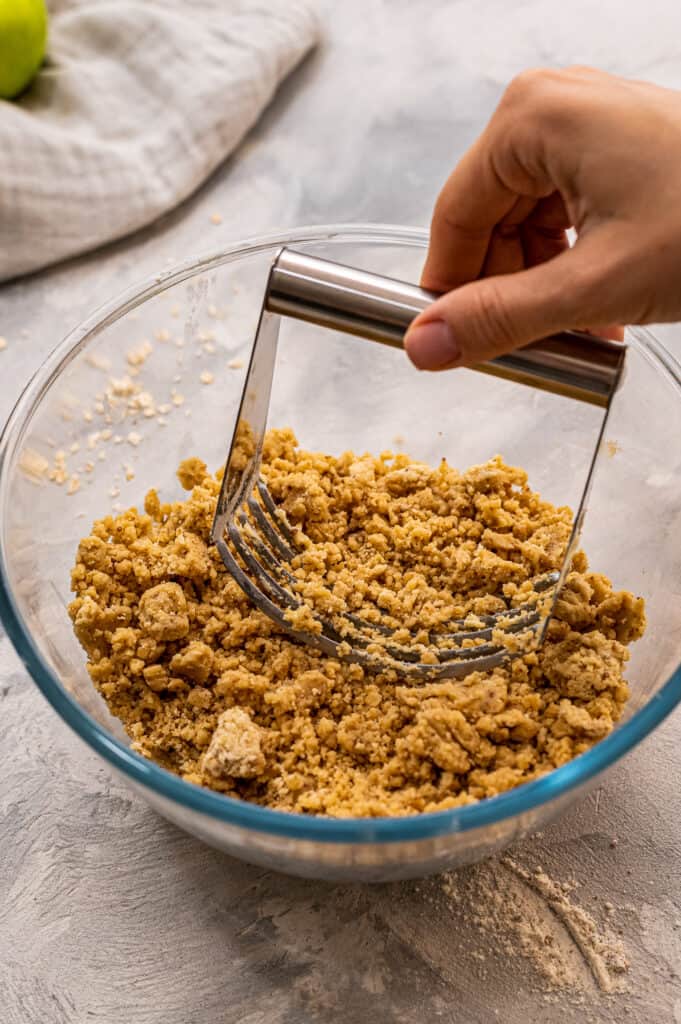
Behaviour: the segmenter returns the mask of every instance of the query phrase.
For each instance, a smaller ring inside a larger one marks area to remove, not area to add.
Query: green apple
[[[0,0],[0,98],[11,99],[23,91],[33,78],[44,58],[47,32],[47,14],[44,0]]]

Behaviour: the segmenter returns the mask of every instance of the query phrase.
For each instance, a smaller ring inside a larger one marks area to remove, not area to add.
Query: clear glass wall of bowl
[[[280,244],[407,280],[418,280],[425,238],[417,232],[361,228],[318,230],[250,245],[162,277],[96,316],[65,343],[40,372],[20,402],[4,438],[0,481],[3,619],[32,674],[59,712],[164,815],[210,842],[247,859],[301,873],[332,877],[379,878],[422,873],[484,856],[556,814],[618,751],[608,741],[540,784],[462,811],[392,821],[343,823],[299,818],[245,805],[186,784],[128,751],[129,741],[92,686],[68,617],[69,575],[78,542],[98,516],[141,503],[148,488],[155,485],[165,500],[182,495],[175,473],[180,460],[196,454],[214,469],[225,460],[269,266]],[[577,506],[595,441],[599,413],[590,407],[469,371],[416,375],[401,352],[307,325],[284,322],[271,407],[270,426],[293,426],[303,446],[329,452],[401,450],[435,464],[443,457],[462,468],[497,454],[528,469],[531,485],[555,503]],[[617,586],[645,596],[650,621],[646,637],[633,647],[629,675],[633,696],[625,716],[638,739],[636,715],[650,706],[678,664],[681,640],[681,398],[679,368],[646,332],[631,332],[626,378],[615,401],[599,458],[582,535],[593,569],[607,573]]]

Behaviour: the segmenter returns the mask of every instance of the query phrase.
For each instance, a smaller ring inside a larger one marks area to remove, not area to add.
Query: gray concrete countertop
[[[4,1024],[115,1024],[306,1024],[310,1022],[493,1022],[622,1021],[681,1024],[681,715],[675,716],[610,773],[601,786],[546,832],[513,852],[514,865],[499,863],[467,869],[452,879],[374,887],[341,887],[294,880],[230,860],[163,822],[60,723],[29,679],[4,636],[0,640],[0,866],[0,1002]],[[29,376],[66,331],[115,292],[172,262],[264,231],[317,222],[362,221],[426,224],[437,189],[458,156],[480,130],[510,76],[527,65],[583,63],[681,88],[681,7],[677,0],[633,4],[615,0],[421,0],[327,0],[325,44],[288,82],[245,143],[194,197],[148,230],[90,256],[0,289],[0,332],[9,342],[0,354],[2,419]],[[587,949],[564,922],[547,892],[522,876],[540,865],[553,882],[576,881],[568,901],[593,917],[598,934]],[[599,990],[588,955],[606,932],[622,941],[630,966],[610,995]],[[550,971],[566,971],[562,992],[551,985]]]

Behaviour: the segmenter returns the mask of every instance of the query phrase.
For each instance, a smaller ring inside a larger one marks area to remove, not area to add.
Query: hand
[[[484,361],[562,329],[582,329],[621,339],[621,329],[612,325],[681,320],[681,94],[645,83],[625,80],[595,70],[576,68],[562,71],[540,70],[524,72],[510,84],[484,132],[453,170],[436,203],[422,285],[445,294],[414,320],[404,339],[411,362],[421,369],[437,370]],[[566,229],[575,227],[578,241],[569,248]]]

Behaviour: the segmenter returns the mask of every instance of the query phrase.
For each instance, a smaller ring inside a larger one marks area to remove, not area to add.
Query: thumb
[[[550,260],[524,271],[481,279],[464,285],[442,296],[414,319],[405,336],[404,346],[411,360],[418,369],[435,370],[472,365],[511,351],[560,330],[583,328],[590,324],[614,322],[620,320],[614,290],[604,284],[608,270],[605,252],[612,254],[612,248],[594,237],[587,236],[571,248]]]

